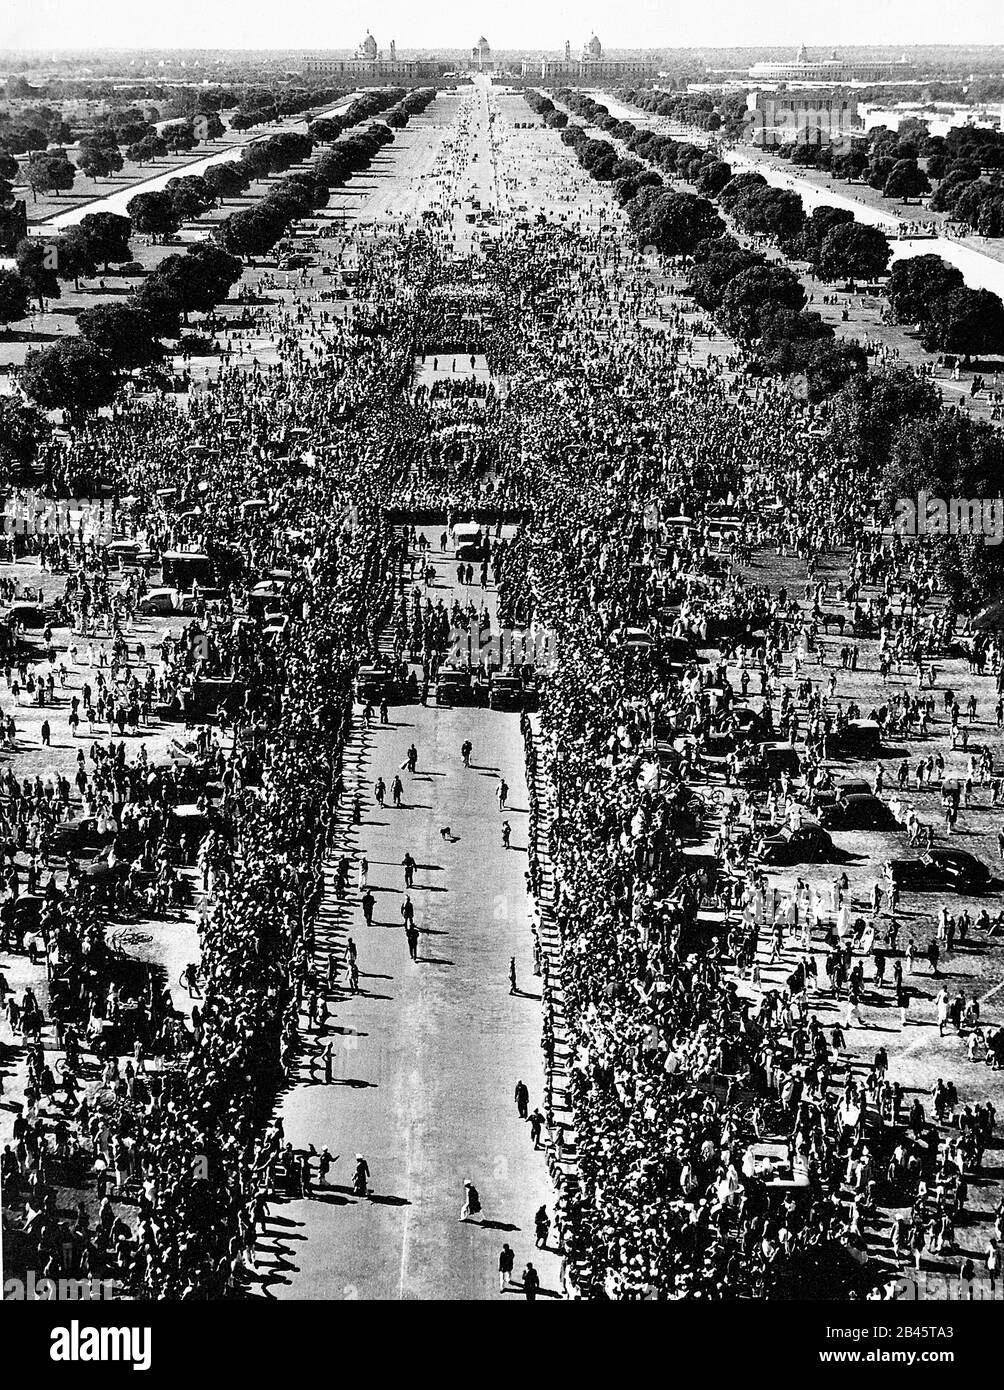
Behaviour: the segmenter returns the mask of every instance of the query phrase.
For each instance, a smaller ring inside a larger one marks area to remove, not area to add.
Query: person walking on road
[[[522,1285],[526,1301],[530,1302],[535,1301],[540,1287],[539,1275],[532,1264],[528,1262],[522,1278]]]
[[[418,956],[417,952],[420,934],[419,930],[413,922],[406,925],[406,935],[411,961],[418,961]]]
[[[464,767],[468,769],[471,765],[470,761],[473,750],[472,744],[470,740],[466,740],[461,747],[461,753]],[[1002,860],[1004,860],[1004,852],[1002,852]]]
[[[504,849],[507,850],[510,848],[511,831],[511,825],[507,820],[503,822],[501,829],[502,833],[502,844]]]
[[[546,1248],[551,1222],[547,1214],[545,1205],[541,1205],[535,1214],[535,1243],[537,1248]]]
[[[402,866],[404,870],[404,877],[405,889],[413,888],[414,874],[417,864],[409,852],[406,853],[402,861]]]
[[[406,766],[409,773],[413,774],[417,771],[418,751],[416,746],[413,744],[409,746],[406,763]]]
[[[510,989],[509,992],[511,996],[517,994],[517,979],[515,957],[511,957],[510,961],[509,970]]]
[[[367,890],[361,900],[365,921],[368,926],[372,925],[375,902],[375,898],[371,891]]]
[[[507,800],[509,788],[507,783],[504,778],[501,778],[496,791],[496,795],[498,799],[500,811],[507,809]]]
[[[401,808],[404,787],[399,775],[395,775],[392,784],[392,795],[395,808]]]
[[[464,1185],[465,1200],[458,1219],[462,1222],[466,1221],[475,1216],[482,1214],[482,1208],[479,1194],[474,1184],[469,1180],[465,1180]]]
[[[514,1094],[514,1100],[516,1105],[519,1118],[524,1120],[528,1118],[529,1090],[521,1078],[516,1083]]]
[[[539,1149],[542,1130],[544,1122],[544,1118],[538,1108],[536,1108],[529,1116],[530,1132],[533,1145],[535,1150]]]
[[[383,777],[378,777],[375,783],[374,794],[378,805],[383,808],[385,804],[386,787]]]
[[[508,1284],[511,1280],[515,1261],[514,1251],[505,1242],[498,1256],[499,1292],[504,1293]]]
[[[406,895],[405,899],[401,906],[401,916],[404,921],[406,930],[414,924],[414,905],[409,895]]]

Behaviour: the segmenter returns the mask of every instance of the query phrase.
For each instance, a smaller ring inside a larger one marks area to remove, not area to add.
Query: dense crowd
[[[63,1061],[59,1083],[44,1060],[37,1000],[10,1001],[29,1057],[30,1089],[2,1162],[6,1202],[23,1207],[23,1258],[46,1274],[114,1276],[128,1292],[173,1298],[229,1295],[241,1286],[284,1140],[268,1119],[277,1084],[296,1064],[302,1003],[319,988],[314,937],[359,664],[376,658],[382,629],[395,631],[394,660],[423,660],[433,673],[450,631],[479,615],[437,609],[422,592],[398,517],[433,516],[446,527],[471,514],[519,520],[515,538],[493,556],[502,613],[554,639],[537,721],[522,721],[532,799],[529,887],[556,927],[559,951],[542,960],[549,1167],[559,1189],[555,1221],[573,1285],[586,1296],[731,1298],[863,1292],[879,1280],[865,1261],[882,1202],[909,1211],[891,1235],[896,1251],[952,1250],[954,1226],[995,1129],[992,1105],[962,1106],[943,1082],[928,1114],[892,1074],[882,1046],[863,1074],[848,1067],[846,1033],[876,1001],[909,1001],[891,918],[861,924],[844,875],[825,902],[800,878],[784,893],[769,880],[759,848],[833,787],[827,749],[865,714],[889,738],[957,712],[933,709],[922,684],[957,641],[956,615],[941,606],[925,550],[882,532],[871,492],[847,489],[840,463],[807,406],[753,374],[741,349],[709,354],[710,327],[680,295],[671,265],[656,270],[600,215],[498,237],[478,256],[454,259],[450,181],[468,158],[462,130],[434,175],[433,218],[400,238],[361,238],[353,305],[342,314],[276,310],[267,325],[274,362],[228,362],[186,408],[135,399],[45,445],[40,464],[56,495],[112,497],[112,528],[154,556],[198,552],[213,579],[182,635],[162,642],[156,666],[125,639],[145,586],[122,583],[105,544],[83,533],[50,544],[45,563],[67,578],[56,615],[93,683],[76,714],[110,735],[81,757],[76,793],[112,877],[44,876],[74,793],[67,781],[7,786],[6,829],[30,855],[43,908],[25,931],[16,867],[8,873],[5,943],[45,957]],[[128,1052],[122,1053],[124,994],[106,923],[142,892],[166,911],[193,863],[202,870],[200,1001],[189,1022],[152,972],[129,997]],[[840,670],[856,669],[860,641],[874,640],[888,671],[918,671],[917,696],[900,687],[872,712],[836,697],[840,674],[821,666],[831,625],[845,644]],[[126,736],[159,708],[192,724],[185,762],[171,769],[128,758]],[[806,579],[802,595],[755,581],[754,553],[797,561]],[[57,1199],[94,1171],[101,1203],[66,1219]],[[492,386],[450,369],[472,341],[492,369]],[[763,987],[758,954],[769,940],[773,958],[795,962],[782,986]],[[1001,645],[993,634],[972,640],[972,669],[1001,670]],[[846,1005],[846,1022],[824,1026],[812,1007],[822,992]],[[822,562],[843,547],[853,559],[833,590]],[[100,1084],[83,1088],[84,1048],[94,1051]],[[87,645],[101,634],[112,641],[107,670]],[[250,612],[259,585],[278,595],[270,611]],[[789,750],[775,770],[755,748],[766,743]]]

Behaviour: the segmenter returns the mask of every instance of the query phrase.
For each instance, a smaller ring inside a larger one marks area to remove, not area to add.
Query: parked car
[[[881,728],[875,720],[851,720],[844,728],[829,735],[827,742],[828,755],[832,757],[867,758],[878,756],[881,749]]]
[[[455,553],[457,561],[480,560],[484,555],[484,537],[480,526],[474,522],[456,525],[454,529]]]
[[[838,794],[831,804],[819,807],[817,813],[821,824],[828,828],[846,830],[875,829],[892,829],[903,828],[898,825],[888,804],[871,792],[844,793],[844,789],[838,789]]]
[[[437,675],[435,693],[437,705],[469,705],[474,703],[474,690],[471,672],[464,669],[441,667]]]
[[[356,681],[356,700],[360,703],[378,705],[383,698],[390,703],[399,696],[399,687],[390,670],[381,666],[361,666]]]
[[[768,864],[786,865],[827,860],[834,854],[834,848],[831,836],[820,826],[812,822],[803,824],[797,831],[786,827],[762,841],[759,856],[761,862]]]
[[[137,613],[142,616],[166,615],[173,613],[176,609],[176,592],[170,589],[156,589],[150,591],[137,605]]]
[[[959,893],[980,894],[989,888],[991,877],[990,871],[982,861],[968,851],[948,848],[934,848],[919,857],[892,861],[891,868],[893,881],[898,887],[916,891],[937,891],[952,890]]]
[[[508,711],[521,711],[525,705],[525,690],[522,677],[515,675],[492,673],[489,683],[488,696],[489,709]]]

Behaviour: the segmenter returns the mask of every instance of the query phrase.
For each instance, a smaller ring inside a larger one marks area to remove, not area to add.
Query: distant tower
[[[809,59],[807,49],[804,43],[802,43],[799,48],[795,60],[796,64],[803,65],[808,63]]]
[[[390,56],[390,62],[396,62],[396,42],[392,39],[389,46]]]
[[[565,62],[567,63],[571,61],[571,47],[570,40],[566,39],[564,49]]]
[[[481,71],[490,71],[493,65],[490,45],[485,37],[481,36],[472,52],[472,58],[476,67]]]

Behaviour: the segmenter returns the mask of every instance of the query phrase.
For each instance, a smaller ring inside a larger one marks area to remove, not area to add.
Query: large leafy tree
[[[49,425],[44,415],[34,407],[23,403],[9,396],[0,396],[0,476],[5,478],[32,463],[37,456],[38,446],[49,435]]]
[[[941,407],[940,397],[935,385],[916,377],[905,368],[892,368],[853,376],[833,397],[828,410],[829,433],[835,449],[852,464],[875,475],[888,464],[894,441],[904,419],[928,419],[937,415]]]
[[[32,155],[27,168],[27,180],[35,199],[38,193],[65,192],[72,188],[76,174],[76,170],[66,157],[65,150],[42,152]]]
[[[102,353],[106,355],[117,368],[126,370],[150,365],[163,357],[163,348],[156,336],[153,318],[146,310],[129,303],[98,304],[78,314],[77,323],[81,335]]]
[[[869,165],[869,160],[866,151],[860,148],[853,148],[843,153],[835,156],[832,163],[832,167],[834,175],[849,182],[862,178]]]
[[[941,297],[965,284],[961,270],[935,255],[927,254],[920,256],[903,258],[892,265],[886,287],[887,298],[897,321],[904,324],[923,324],[927,322],[932,305]]]
[[[171,194],[165,190],[155,190],[135,195],[127,205],[127,211],[136,230],[151,236],[154,242],[166,240],[177,232],[180,222]]]
[[[86,239],[90,253],[107,274],[109,264],[128,261],[132,258],[129,242],[133,224],[128,216],[106,212],[86,214],[78,226]]]
[[[180,322],[184,308],[179,296],[178,287],[168,276],[152,275],[144,280],[136,295],[132,297],[132,303],[149,313],[155,334],[159,337],[175,338],[181,333]]]
[[[768,185],[763,187],[749,186],[733,204],[732,213],[739,225],[748,231],[773,237],[782,242],[789,242],[801,232],[805,219],[805,213],[801,198],[794,191],[776,188]]]
[[[724,224],[714,207],[707,199],[685,192],[669,192],[654,188],[643,188],[627,208],[637,242],[641,246],[653,246],[659,253],[670,255],[690,254],[701,241],[720,235],[724,230]]]
[[[58,252],[55,244],[36,238],[23,238],[14,250],[18,272],[43,311],[48,299],[61,297],[61,291],[57,274]]]
[[[276,245],[288,224],[288,219],[277,209],[261,205],[233,213],[224,220],[217,229],[216,234],[218,240],[225,250],[233,254],[251,258],[256,255],[264,255]]]
[[[80,171],[95,181],[109,178],[112,174],[121,170],[124,162],[123,157],[116,146],[91,146],[82,153],[79,163]]]
[[[798,236],[783,245],[785,253],[798,259],[803,259],[814,265],[818,263],[823,240],[827,233],[836,226],[852,223],[855,219],[852,210],[826,205],[819,205],[806,219]]]
[[[761,336],[777,311],[784,309],[799,312],[807,302],[805,292],[797,276],[788,267],[767,263],[743,271],[728,283],[722,297],[722,317],[727,331],[740,338],[749,339]]]
[[[815,404],[830,400],[841,387],[853,377],[864,374],[867,370],[867,359],[864,349],[858,344],[840,340],[816,343],[809,354],[805,369],[808,399]]]
[[[10,323],[18,321],[26,317],[30,306],[31,290],[17,270],[7,269],[0,269],[0,323],[6,331]]]
[[[930,306],[923,342],[928,351],[940,351],[966,355],[1004,352],[1004,304],[996,294],[984,289],[974,289],[963,286],[940,296]]]
[[[853,222],[832,227],[823,237],[818,263],[819,273],[830,280],[846,277],[858,279],[873,279],[885,273],[892,253],[887,238],[879,227]]]
[[[79,279],[84,276],[91,276],[97,273],[97,262],[86,234],[79,225],[68,229],[55,243],[56,273],[61,280],[72,280],[75,287],[79,287]]]
[[[74,421],[78,421],[87,414],[111,403],[117,386],[117,373],[109,358],[84,339],[78,337],[66,339],[47,348],[29,351],[21,375],[20,384],[27,395],[45,409],[60,408]]]
[[[883,196],[900,199],[905,203],[912,197],[919,197],[930,192],[930,182],[925,172],[920,169],[915,158],[910,159],[900,159],[895,163],[888,176],[883,187]]]
[[[213,198],[221,202],[228,198],[236,198],[248,188],[247,176],[240,169],[236,161],[225,161],[218,164],[211,165],[206,169],[203,178],[207,188]]]

